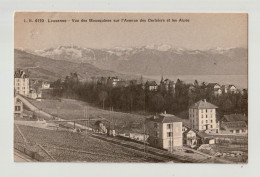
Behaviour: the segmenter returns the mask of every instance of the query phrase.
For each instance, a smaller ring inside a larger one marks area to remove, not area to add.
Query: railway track
[[[204,163],[209,162],[209,159],[206,158],[202,160],[198,160],[187,157],[174,154],[170,153],[170,152],[155,148],[148,146],[147,145],[144,151],[144,145],[141,145],[141,144],[123,140],[119,140],[115,138],[104,136],[105,135],[92,134],[92,137],[102,140],[112,143],[120,145],[137,151],[144,153],[146,156],[151,157],[160,161],[165,162],[185,163]]]

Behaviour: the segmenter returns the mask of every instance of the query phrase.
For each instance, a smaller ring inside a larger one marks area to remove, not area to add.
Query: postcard
[[[14,18],[14,157],[14,162],[59,162],[166,163],[212,163],[239,164],[248,162],[248,13],[205,13],[105,12],[16,12]]]

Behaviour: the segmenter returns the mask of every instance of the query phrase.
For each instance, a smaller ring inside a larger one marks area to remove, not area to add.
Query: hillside
[[[89,79],[94,76],[118,76],[122,78],[127,78],[132,77],[127,75],[117,73],[112,71],[100,69],[88,63],[77,63],[69,61],[59,60],[55,60],[48,58],[27,53],[27,52],[15,49],[14,52],[14,67],[17,68],[21,68],[29,71],[29,73],[31,78],[39,78],[47,80],[52,81],[56,80],[60,78],[63,78],[68,75],[72,72],[77,72],[80,79],[81,80],[85,80]]]
[[[84,48],[76,46],[60,46],[56,48],[52,48],[41,50],[34,50],[36,51],[27,50],[28,52],[57,60],[64,60],[76,63],[89,63],[99,68],[111,70],[118,72],[147,75],[220,75],[247,75],[247,65],[248,63],[247,58],[248,56],[246,48],[238,48],[220,49],[220,48],[205,50],[190,50],[179,48],[172,48],[168,45],[146,45],[148,46],[128,48],[118,47],[107,49],[98,49]]]

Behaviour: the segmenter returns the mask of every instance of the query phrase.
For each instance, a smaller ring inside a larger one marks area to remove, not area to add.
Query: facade
[[[216,119],[216,108],[218,108],[218,107],[206,101],[206,99],[203,100],[201,100],[196,103],[189,108],[189,116],[190,126],[191,128],[199,131],[210,130],[216,130],[217,133],[219,128]]]
[[[17,115],[22,116],[23,110],[23,104],[16,96],[14,99],[14,114]]]
[[[164,81],[163,77],[160,82],[160,87],[161,87],[165,89],[167,91],[171,90],[174,94],[175,90],[175,82],[168,79],[165,79]]]
[[[29,97],[33,99],[41,99],[42,97],[42,91],[39,89],[38,91],[34,89],[31,89],[29,93]]]
[[[165,149],[169,151],[173,151],[173,149],[177,147],[181,147],[183,145],[182,128],[182,122],[179,122],[178,118],[176,116],[168,114],[161,114],[152,117],[148,119],[146,119],[146,125],[148,136],[149,134],[148,142],[150,145],[158,148]]]
[[[248,131],[248,117],[242,114],[232,114],[228,115],[224,115],[220,120],[220,128],[222,132],[231,133],[247,133]]]
[[[158,90],[158,86],[156,82],[157,81],[147,81],[145,85],[146,85],[146,88],[150,91],[154,91]]]
[[[194,147],[197,145],[197,141],[196,132],[191,129],[187,129],[184,133],[183,131],[183,144],[186,144],[187,146]]]
[[[225,93],[237,93],[238,91],[238,89],[233,85],[223,85],[222,88],[222,92]]]
[[[212,93],[216,96],[218,96],[222,94],[221,86],[217,83],[209,83],[207,86],[208,89],[212,91]]]
[[[227,133],[240,134],[247,134],[248,130],[247,124],[243,121],[238,121],[234,122],[225,122],[221,123],[221,127],[220,128],[223,133]]]
[[[19,70],[19,69],[15,71],[14,78],[14,85],[15,93],[20,94],[25,96],[29,96],[29,78],[27,74],[22,70]]]
[[[112,87],[114,87],[118,86],[118,82],[121,80],[117,77],[108,77],[107,80],[107,84]]]
[[[42,81],[42,87],[40,88],[45,89],[50,89],[50,83],[45,81]]]

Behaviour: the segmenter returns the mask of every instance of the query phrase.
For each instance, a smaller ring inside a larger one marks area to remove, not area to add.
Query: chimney
[[[164,114],[166,114],[166,110],[165,109]]]
[[[207,102],[206,99],[203,99],[203,102]]]

